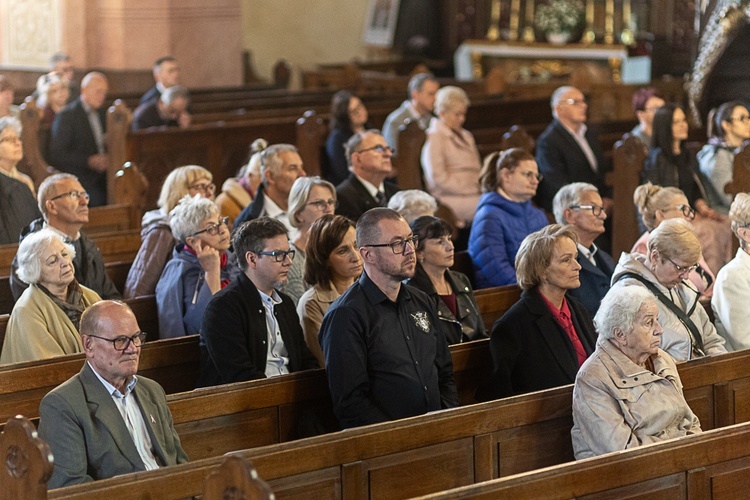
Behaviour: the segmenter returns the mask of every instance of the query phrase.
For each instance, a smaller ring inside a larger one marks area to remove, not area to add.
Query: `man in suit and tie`
[[[391,159],[393,151],[379,130],[371,129],[353,135],[345,145],[346,156],[348,160],[350,173],[348,177],[336,187],[339,206],[336,212],[356,222],[361,215],[372,208],[387,206],[388,200],[399,190],[396,186],[385,179],[392,175]]]
[[[556,222],[563,225],[571,224],[579,239],[577,260],[581,267],[579,272],[580,288],[568,290],[568,295],[575,297],[588,311],[593,319],[598,309],[601,301],[610,289],[610,282],[616,264],[610,255],[595,244],[594,240],[606,231],[604,225],[607,215],[600,195],[596,186],[588,183],[578,182],[563,186],[554,197],[553,206]]]
[[[555,195],[562,186],[574,182],[586,182],[596,186],[603,197],[604,206],[608,209],[612,206],[604,181],[605,175],[609,168],[606,163],[596,134],[586,126],[587,114],[587,104],[583,93],[575,87],[563,86],[554,91],[551,98],[552,113],[555,119],[540,136],[537,142],[536,157],[540,173],[544,175],[537,192],[537,201],[546,211],[552,211],[552,202]]]
[[[52,126],[49,155],[50,165],[62,171],[73,174],[77,177],[90,197],[89,203],[91,207],[107,205],[107,191],[106,172],[109,165],[109,159],[106,153],[105,135],[106,131],[106,109],[104,105],[108,89],[108,81],[102,73],[90,72],[82,80],[80,97],[57,114]]]
[[[48,488],[55,488],[108,478],[119,475],[187,462],[188,458],[181,446],[162,387],[152,380],[136,375],[141,347],[146,335],[140,329],[132,310],[123,302],[101,301],[88,308],[81,317],[80,330],[83,348],[87,358],[81,371],[45,396],[40,405],[39,435],[49,444],[56,464]]]

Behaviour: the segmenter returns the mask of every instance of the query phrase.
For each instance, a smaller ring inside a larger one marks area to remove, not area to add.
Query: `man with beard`
[[[402,281],[413,276],[416,263],[415,238],[405,220],[395,211],[385,208],[373,208],[360,218],[356,227],[356,239],[364,264],[364,274],[330,308],[322,323],[319,338],[326,360],[326,368],[334,411],[342,427],[348,428],[418,415],[458,405],[457,391],[453,379],[453,367],[446,340],[438,327],[438,316],[434,305],[427,295],[417,289],[404,285]]]
[[[76,280],[81,284],[95,291],[103,299],[117,299],[122,298],[106,271],[102,255],[94,241],[81,232],[82,228],[89,222],[89,194],[84,189],[78,178],[72,174],[60,173],[46,178],[39,187],[37,198],[43,217],[35,220],[21,232],[21,239],[43,228],[51,229],[61,235],[64,243],[72,245],[75,250],[74,267]],[[15,256],[11,266],[10,281],[11,291],[16,301],[29,286],[17,276],[18,261]]]
[[[281,375],[303,370],[318,368],[318,362],[306,345],[295,305],[290,297],[275,290],[285,283],[296,252],[290,249],[286,228],[279,220],[268,217],[261,217],[240,225],[235,231],[232,240],[235,256],[242,271],[235,280],[215,294],[207,306],[202,319],[200,331],[200,375],[197,386],[204,387]]]

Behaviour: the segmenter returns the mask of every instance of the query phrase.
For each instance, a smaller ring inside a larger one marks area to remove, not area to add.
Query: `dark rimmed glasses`
[[[284,262],[288,256],[293,262],[296,252],[294,249],[291,249],[287,251],[278,250],[272,251],[265,251],[257,252],[258,255],[265,256],[269,256],[274,257],[275,261],[278,263]]]
[[[87,336],[103,340],[112,344],[115,350],[120,351],[125,351],[131,343],[136,347],[141,347],[145,341],[147,335],[146,332],[139,332],[134,335],[129,337],[127,336],[119,336],[113,339],[111,339],[91,334],[87,334]]]
[[[606,214],[606,210],[603,206],[595,205],[573,205],[568,208],[580,210],[590,210],[595,217],[599,217],[602,213]]]
[[[395,154],[395,149],[394,149],[389,146],[379,145],[374,146],[357,151],[358,153],[362,153],[370,151],[375,151],[382,154],[383,153],[387,152],[393,155]]]
[[[83,197],[86,201],[90,199],[90,195],[86,191],[82,191],[72,190],[73,191],[66,192],[55,196],[49,199],[49,201],[53,201],[64,197],[68,197],[74,200],[78,200]]]
[[[406,251],[407,245],[411,245],[413,249],[416,249],[418,242],[418,236],[412,236],[412,237],[390,243],[376,244],[371,244],[363,245],[363,247],[376,247],[374,248],[390,247],[393,253],[397,255],[402,254]]]
[[[228,228],[229,218],[227,217],[220,217],[217,224],[213,224],[202,230],[200,230],[192,234],[191,236],[196,236],[203,233],[207,233],[210,235],[215,236],[220,233],[221,227],[222,225]]]
[[[189,189],[192,189],[201,192],[201,193],[214,192],[216,187],[214,183],[210,183],[206,184],[197,184],[189,186]]]
[[[674,209],[681,211],[681,212],[685,218],[689,220],[693,220],[695,217],[695,210],[691,207],[688,205],[683,204],[676,206]]]

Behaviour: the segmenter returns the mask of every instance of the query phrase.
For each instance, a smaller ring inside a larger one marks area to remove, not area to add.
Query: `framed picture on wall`
[[[368,45],[379,47],[389,48],[392,46],[398,18],[399,0],[369,0],[368,9],[365,18],[365,23],[363,31],[363,42]]]

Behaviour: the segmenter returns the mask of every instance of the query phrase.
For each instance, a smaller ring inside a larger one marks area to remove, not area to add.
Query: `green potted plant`
[[[538,29],[543,32],[550,43],[563,44],[569,41],[572,32],[576,31],[580,26],[584,20],[584,8],[582,3],[578,0],[552,0],[547,4],[540,5],[537,10],[535,18],[535,23]]]

